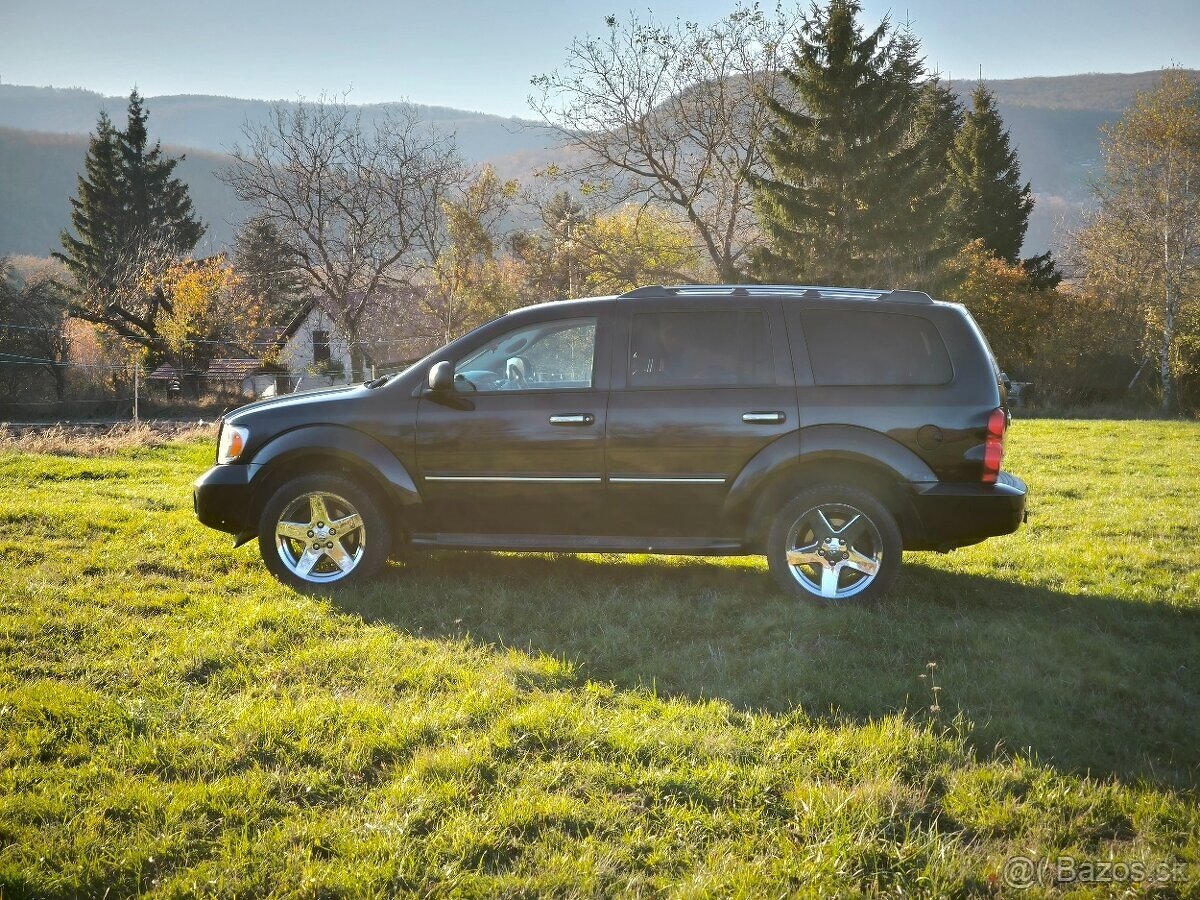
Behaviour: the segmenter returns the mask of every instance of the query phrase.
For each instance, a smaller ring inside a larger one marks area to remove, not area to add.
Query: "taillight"
[[[985,439],[982,478],[984,484],[995,484],[1000,473],[1004,451],[1003,440],[1007,424],[1007,413],[1001,408],[997,408],[990,414],[987,426],[987,435]]]

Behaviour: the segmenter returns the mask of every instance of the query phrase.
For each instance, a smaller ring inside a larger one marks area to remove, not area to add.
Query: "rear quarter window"
[[[822,386],[877,385],[937,385],[949,383],[953,377],[953,368],[944,342],[937,328],[931,321],[917,316],[864,310],[830,310],[804,310],[800,316],[815,383]]]

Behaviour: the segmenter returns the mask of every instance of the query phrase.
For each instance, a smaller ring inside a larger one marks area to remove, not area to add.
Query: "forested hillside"
[[[59,231],[68,223],[69,203],[87,146],[87,136],[102,109],[119,123],[123,120],[126,97],[108,97],[86,90],[0,85],[0,255],[20,254],[44,255],[57,247]],[[152,134],[174,153],[188,155],[177,171],[189,185],[195,208],[209,227],[202,245],[218,248],[231,241],[236,225],[247,217],[243,208],[213,173],[225,165],[224,152],[240,140],[243,122],[263,122],[270,111],[270,102],[206,96],[147,97]],[[504,177],[524,178],[554,157],[543,148],[552,141],[530,122],[441,107],[420,106],[422,116],[443,131],[454,134],[459,149],[470,162],[491,162]],[[359,107],[366,122],[386,112],[385,104]]]
[[[1098,155],[1099,126],[1116,119],[1137,90],[1151,88],[1160,73],[1100,74],[990,81],[1019,153],[1024,176],[1031,181],[1038,201],[1030,223],[1025,252],[1038,252],[1053,245],[1060,223],[1074,221],[1086,199],[1086,178]],[[119,122],[126,101],[84,90],[0,85],[0,254],[45,254],[57,246],[59,232],[66,223],[77,170],[83,162],[86,138],[102,108]],[[271,106],[267,101],[185,95],[147,98],[154,135],[188,158],[178,170],[190,187],[197,210],[210,227],[205,242],[216,248],[228,241],[245,212],[212,173],[223,165],[223,152],[238,142],[242,123],[263,121]],[[504,177],[524,178],[554,158],[552,137],[529,121],[447,108],[421,106],[422,116],[456,137],[459,148],[468,161],[493,163]],[[367,122],[387,109],[385,105],[369,105],[358,108]],[[964,80],[954,85],[965,97],[975,84]]]
[[[58,247],[58,235],[69,224],[70,198],[75,194],[77,173],[82,166],[88,143],[87,134],[55,134],[0,127],[0,256],[22,254],[45,255]],[[222,154],[164,144],[172,154],[186,154],[176,172],[188,184],[195,209],[208,228],[200,244],[201,250],[221,248],[232,240],[235,225],[245,217],[229,189],[213,176],[213,171],[225,163]]]
[[[1158,86],[1161,78],[1161,69],[1137,73],[1090,73],[1067,76],[1035,77],[986,81],[1002,105],[1013,107],[1033,107],[1061,110],[1090,110],[1114,112],[1122,112],[1137,92],[1152,90]],[[968,90],[975,82],[963,81],[964,89]],[[1194,76],[1197,70],[1190,70]]]
[[[224,153],[240,139],[243,122],[265,122],[273,103],[268,101],[197,95],[146,97],[155,134],[165,143]],[[98,114],[102,109],[117,121],[123,116],[127,97],[108,97],[86,90],[0,85],[0,126],[48,132],[85,133],[94,128]],[[532,129],[529,121],[436,106],[418,106],[423,118],[456,135],[459,147],[468,158],[490,158],[525,151],[545,144],[545,136]],[[367,123],[387,112],[391,104],[374,104],[355,107]]]

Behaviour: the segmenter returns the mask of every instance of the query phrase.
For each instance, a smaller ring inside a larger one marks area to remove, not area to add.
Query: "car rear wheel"
[[[808,488],[786,504],[775,518],[768,539],[768,565],[773,577],[782,589],[791,595],[830,603],[859,602],[879,597],[891,587],[899,570],[902,550],[901,536],[894,517],[875,497],[859,488],[846,485]]]
[[[297,589],[309,591],[361,583],[379,571],[391,550],[392,536],[388,521],[365,491],[355,482],[342,476],[312,474],[296,478],[280,486],[266,503],[259,524],[259,549],[267,568],[281,581]]]

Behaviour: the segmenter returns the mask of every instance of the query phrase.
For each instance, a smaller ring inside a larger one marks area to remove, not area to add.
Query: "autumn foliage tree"
[[[1120,121],[1106,130],[1102,144],[1105,169],[1094,187],[1098,207],[1073,240],[1073,257],[1091,289],[1124,298],[1139,311],[1146,350],[1156,359],[1163,412],[1173,413],[1178,407],[1177,379],[1199,363],[1200,359],[1184,354],[1200,315],[1200,84],[1186,71],[1166,70],[1157,90],[1139,93]]]
[[[170,310],[159,319],[159,330],[171,361],[182,372],[199,373],[217,356],[263,357],[263,351],[250,343],[264,326],[268,310],[265,304],[248,292],[246,280],[222,254],[200,260],[186,259],[173,263],[160,272],[146,277],[142,288],[147,292],[158,292],[168,300]]]
[[[943,265],[947,286],[943,295],[946,300],[964,304],[987,336],[1000,365],[1013,376],[1030,375],[1053,300],[1049,292],[1038,289],[1031,281],[1028,273],[1021,265],[1002,258],[981,238],[976,238]]]
[[[500,314],[522,304],[512,268],[502,256],[503,222],[520,187],[516,181],[501,179],[491,167],[485,167],[455,195],[444,198],[441,205],[446,224],[442,236],[435,244],[432,262],[416,296],[425,320],[435,323],[438,338],[444,343]]]
[[[657,283],[686,283],[701,280],[710,270],[711,263],[696,247],[687,225],[661,208],[630,205],[609,214],[597,216],[577,229],[576,241],[586,294],[622,293],[642,285]]]
[[[578,242],[581,228],[594,218],[594,212],[588,210],[580,200],[567,191],[557,191],[547,198],[533,196],[530,201],[535,208],[539,227],[515,231],[509,238],[511,252],[521,271],[521,276],[527,295],[543,299],[557,299],[578,296],[585,282]]]
[[[541,300],[623,292],[642,285],[657,283],[685,283],[716,279],[710,258],[698,248],[688,223],[665,206],[629,204],[614,210],[590,208],[561,192],[542,208],[543,229],[532,232],[519,232],[511,238],[512,251],[527,298]]]
[[[1120,303],[1108,295],[1077,287],[1071,289],[1046,286],[1030,273],[1025,265],[1000,258],[981,238],[971,242],[943,265],[944,299],[964,304],[987,336],[1000,365],[1013,380],[1032,382],[1038,402],[1072,405],[1123,399],[1135,368],[1136,337]]]

